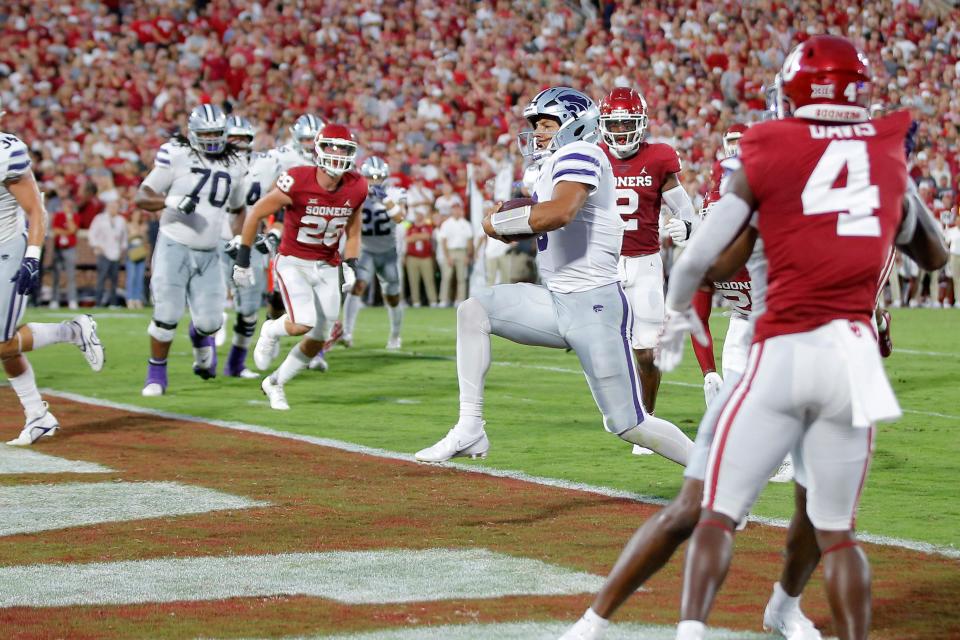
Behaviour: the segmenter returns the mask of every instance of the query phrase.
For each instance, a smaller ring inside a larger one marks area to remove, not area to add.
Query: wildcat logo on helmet
[[[565,93],[557,96],[556,100],[565,106],[567,110],[571,115],[575,116],[584,111],[589,107],[589,102],[586,97],[580,94],[570,93]]]

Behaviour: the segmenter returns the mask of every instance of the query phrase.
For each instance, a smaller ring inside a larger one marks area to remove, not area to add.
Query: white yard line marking
[[[937,412],[919,411],[907,409],[902,409],[903,413],[918,415],[958,420],[960,420],[960,416],[940,413]]]
[[[520,622],[508,623],[431,626],[419,626],[415,628],[385,630],[345,635],[298,637],[297,640],[554,640],[568,629],[571,624],[552,622]],[[677,628],[673,625],[644,625],[633,623],[611,624],[604,636],[604,640],[674,640]],[[734,631],[710,627],[709,636],[712,640],[770,640],[771,635],[744,631]]]
[[[43,564],[0,568],[0,607],[28,606],[37,607],[221,600],[225,598],[303,595],[327,598],[350,604],[373,604],[490,598],[521,595],[565,595],[595,592],[604,582],[600,576],[566,569],[529,558],[519,558],[482,549],[398,549],[377,551],[349,551],[162,559],[80,564]]]
[[[960,357],[960,354],[953,352],[944,352],[920,350],[904,349],[906,348],[894,347],[894,353],[902,353],[912,355],[917,355],[935,357],[942,357],[955,358]]]
[[[65,473],[112,473],[112,469],[97,464],[81,461],[70,460],[45,454],[22,447],[0,446],[0,474]]]
[[[100,407],[104,407],[165,418],[205,423],[224,428],[310,443],[350,452],[416,463],[413,455],[374,448],[337,440],[280,431],[258,425],[213,419],[152,409],[50,389],[41,389],[42,393]],[[621,490],[558,479],[534,476],[518,471],[502,470],[455,463],[444,463],[444,467],[453,468],[465,472],[517,480],[540,485],[585,492],[610,497],[627,499],[648,504],[663,505],[668,502],[661,498]],[[953,558],[960,558],[960,550],[953,546],[937,545],[923,542],[858,532],[858,537],[876,544],[903,548]],[[750,521],[783,528],[787,526],[787,521],[750,516]]]
[[[94,524],[203,513],[213,511],[269,506],[269,502],[255,501],[213,490],[170,482],[100,482],[9,486],[0,487],[0,536],[38,532]]]

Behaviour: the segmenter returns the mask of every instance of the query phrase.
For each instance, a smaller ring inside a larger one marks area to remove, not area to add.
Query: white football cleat
[[[559,640],[602,640],[605,636],[607,630],[609,626],[609,622],[605,620],[588,620],[585,616],[580,618],[577,622],[560,637]]]
[[[98,372],[102,370],[105,360],[104,350],[96,331],[97,324],[89,314],[82,314],[75,317],[70,321],[77,329],[77,345],[80,349],[92,370]]]
[[[323,352],[321,351],[309,361],[308,368],[311,370],[316,370],[321,372],[325,372],[328,370],[329,366],[326,360]]]
[[[164,395],[164,388],[158,383],[153,382],[145,385],[140,393],[144,397],[156,397]]]
[[[349,348],[353,346],[353,341],[352,334],[345,334],[340,337],[339,341],[344,347]]]
[[[43,402],[44,412],[40,415],[32,419],[28,419],[24,427],[18,437],[7,442],[8,445],[17,446],[28,446],[34,443],[42,437],[49,437],[54,435],[59,427],[59,423],[55,417],[48,409],[48,404]]]
[[[777,470],[775,474],[770,478],[769,482],[780,483],[784,483],[791,482],[794,478],[794,472],[791,455],[788,454]]]
[[[723,381],[720,375],[714,371],[706,374],[704,377],[704,383],[703,388],[706,405],[709,406],[719,393],[722,385]]]
[[[402,346],[402,341],[401,337],[397,336],[398,337],[391,337],[388,341],[386,345],[386,350],[400,350]]]
[[[258,379],[261,375],[247,368],[244,368],[240,373],[238,377],[242,379]]]
[[[763,623],[764,630],[778,633],[788,640],[822,640],[822,636],[811,621],[802,612],[798,607],[784,611],[773,609],[769,602],[764,612]]]
[[[260,334],[254,349],[253,356],[256,367],[261,370],[268,369],[273,360],[278,357],[280,350],[280,344],[279,339],[270,337],[266,335],[265,326],[261,326]]]
[[[634,444],[632,450],[632,455],[651,455],[655,452],[648,448],[640,446],[641,445]]]
[[[269,401],[271,409],[285,411],[290,409],[289,405],[286,400],[284,391],[282,386],[273,382],[270,376],[266,376],[261,383],[261,388],[263,392],[267,397]]]
[[[456,427],[453,427],[445,437],[432,446],[418,451],[415,455],[416,461],[435,463],[445,462],[456,457],[485,458],[489,449],[489,441],[483,429],[478,436],[465,440],[456,432]]]

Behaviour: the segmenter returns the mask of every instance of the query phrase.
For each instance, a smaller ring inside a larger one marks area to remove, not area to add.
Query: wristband
[[[169,209],[177,209],[179,203],[182,199],[182,196],[171,195],[166,196],[164,200],[164,206]]]
[[[491,215],[491,223],[497,235],[504,236],[527,234],[532,234],[533,232],[529,222],[532,206],[528,205],[523,207],[504,211],[499,211]]]
[[[39,246],[29,245],[26,250],[24,256],[25,259],[30,259],[30,258],[39,260],[41,254],[41,250]]]
[[[250,264],[250,260],[251,246],[241,244],[239,247],[235,264],[242,268],[249,268]]]

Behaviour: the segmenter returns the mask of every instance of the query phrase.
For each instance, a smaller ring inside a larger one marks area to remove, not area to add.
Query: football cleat
[[[415,455],[416,460],[422,462],[436,463],[445,462],[456,457],[485,458],[489,449],[489,441],[483,429],[479,435],[468,439],[463,439],[454,426],[445,437],[432,446],[418,451]]]
[[[92,370],[98,372],[102,370],[105,360],[104,350],[96,331],[97,324],[89,314],[82,314],[73,318],[70,322],[75,326],[76,330],[77,345],[80,349]]]
[[[263,323],[253,354],[255,364],[258,369],[265,370],[269,367],[273,360],[278,357],[280,350],[280,344],[278,339],[270,337],[266,335],[266,329],[267,323]],[[277,322],[275,320],[269,322]]]
[[[261,388],[263,392],[267,397],[269,401],[271,409],[285,411],[290,409],[289,405],[286,400],[284,391],[282,386],[273,382],[270,376],[266,376],[261,383]]]
[[[353,341],[352,334],[344,334],[339,338],[339,343],[343,345],[344,347],[349,348],[353,346]]]
[[[323,351],[314,356],[308,364],[308,368],[312,370],[316,370],[321,372],[325,372],[328,370],[329,366],[325,358]]]
[[[878,342],[880,353],[883,358],[887,358],[892,354],[893,346],[890,328],[891,322],[891,317],[888,311],[885,310],[881,312],[881,316],[885,324],[883,329],[878,329]]]
[[[610,622],[603,620],[588,620],[585,616],[580,618],[577,622],[560,637],[559,640],[601,640],[604,638]]]
[[[167,379],[167,369],[166,364],[154,364],[148,362],[148,369],[146,381],[141,393],[145,397],[155,397],[164,395],[168,384]]]
[[[802,612],[798,605],[791,609],[783,610],[774,609],[769,602],[764,612],[763,623],[764,630],[778,633],[788,640],[822,640],[822,636],[811,621]]]
[[[709,406],[713,400],[718,395],[723,382],[721,376],[714,371],[707,373],[704,377],[704,383],[703,388],[706,405]]]
[[[655,452],[651,450],[651,449],[634,444],[632,450],[632,455],[651,455]]]
[[[245,366],[245,361],[247,354],[247,348],[234,346],[231,347],[223,372],[226,377],[236,377],[244,379],[258,379],[260,375],[252,371]]]
[[[193,373],[205,381],[216,377],[217,367],[217,354],[214,346],[208,346],[194,349]]]
[[[788,454],[769,481],[775,483],[786,483],[792,481],[794,478],[794,471],[792,461],[792,457]]]
[[[48,409],[48,404],[43,402],[44,412],[40,415],[36,417],[28,419],[24,427],[18,437],[7,442],[8,445],[17,446],[28,446],[34,443],[42,437],[49,437],[54,435],[59,427],[59,423],[55,417]]]
[[[398,337],[391,337],[388,341],[386,345],[386,350],[400,350],[402,346],[402,341],[401,337],[397,336]]]

